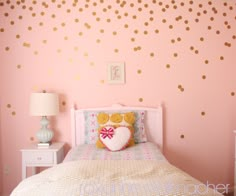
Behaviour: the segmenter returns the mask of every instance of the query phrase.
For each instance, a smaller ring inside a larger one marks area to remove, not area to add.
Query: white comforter
[[[12,193],[11,196],[119,196],[155,196],[160,195],[177,196],[200,195],[220,195],[187,174],[173,166],[166,161],[144,160],[82,160],[63,163],[46,170],[34,176],[27,178],[18,185]]]

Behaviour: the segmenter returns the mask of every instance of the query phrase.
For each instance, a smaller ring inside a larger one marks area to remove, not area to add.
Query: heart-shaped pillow
[[[128,145],[132,135],[130,130],[128,127],[122,126],[116,128],[112,126],[104,126],[100,132],[99,137],[104,146],[111,151],[118,151],[123,149]]]

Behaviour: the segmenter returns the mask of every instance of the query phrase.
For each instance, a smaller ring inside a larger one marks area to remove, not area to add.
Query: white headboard
[[[115,104],[109,107],[97,108],[82,109],[78,109],[72,108],[71,111],[71,126],[72,142],[72,146],[76,146],[84,143],[84,120],[84,111],[113,111],[117,111],[121,110],[122,111],[145,110],[145,128],[147,136],[148,141],[152,142],[156,144],[160,147],[161,150],[163,150],[163,128],[162,111],[162,107],[160,106],[156,108],[142,107],[135,107],[123,106],[119,104]]]

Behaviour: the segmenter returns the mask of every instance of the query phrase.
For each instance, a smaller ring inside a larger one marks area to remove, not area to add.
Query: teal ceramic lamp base
[[[40,122],[41,126],[42,126],[40,130],[37,132],[36,136],[39,142],[42,143],[49,143],[53,137],[54,133],[53,135],[53,132],[49,129],[47,127],[49,123],[49,121],[46,116],[43,116]]]

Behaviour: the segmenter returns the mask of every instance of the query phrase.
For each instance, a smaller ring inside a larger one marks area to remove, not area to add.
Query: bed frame
[[[121,111],[144,110],[146,111],[145,116],[145,128],[147,136],[148,141],[152,142],[158,145],[161,150],[163,151],[163,120],[162,107],[160,106],[156,108],[142,107],[135,107],[123,106],[119,104],[113,104],[112,106],[108,107],[97,108],[81,109],[76,109],[74,106],[71,110],[71,126],[72,142],[72,146],[76,146],[84,143],[84,117],[83,112],[86,111]]]

